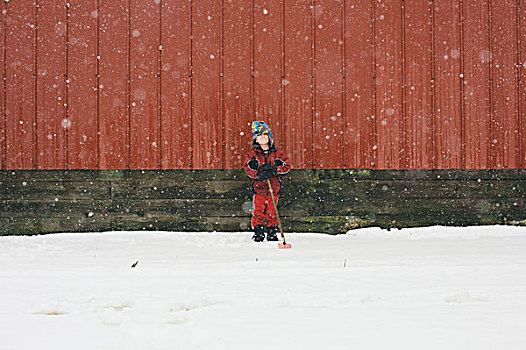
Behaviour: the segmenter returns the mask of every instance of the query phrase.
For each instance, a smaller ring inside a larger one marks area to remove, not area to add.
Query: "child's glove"
[[[286,165],[284,164],[286,163],[282,160],[278,158],[278,159],[275,160],[275,166],[277,167]]]
[[[270,178],[276,175],[277,174],[277,170],[275,166],[271,164],[265,164],[261,166],[261,170],[258,172],[257,176],[257,180],[265,180]]]
[[[252,158],[248,163],[248,167],[253,170],[256,170],[256,172],[259,168],[259,162],[256,158]]]

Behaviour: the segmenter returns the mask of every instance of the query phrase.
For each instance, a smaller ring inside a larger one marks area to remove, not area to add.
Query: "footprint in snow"
[[[68,314],[67,313],[67,312],[56,309],[51,308],[49,309],[45,309],[33,312],[34,315],[57,316],[60,316]]]
[[[486,298],[472,296],[468,291],[464,291],[448,296],[444,297],[444,299],[443,299],[445,303],[456,304],[464,303],[483,302],[490,300]]]
[[[169,318],[166,322],[167,324],[176,325],[180,325],[189,322],[189,314],[193,311],[211,307],[222,303],[213,301],[205,300],[196,300],[186,303],[173,303],[169,305]]]

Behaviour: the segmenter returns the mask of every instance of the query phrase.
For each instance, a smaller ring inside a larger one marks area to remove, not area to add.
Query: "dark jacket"
[[[270,195],[270,192],[268,188],[267,180],[257,181],[257,174],[263,164],[268,163],[276,166],[277,175],[270,178],[271,184],[274,194],[281,194],[283,191],[283,187],[280,177],[288,174],[291,168],[288,157],[284,151],[275,147],[274,144],[268,150],[264,151],[257,143],[252,150],[247,155],[244,162],[243,168],[248,176],[252,179],[252,189],[254,193],[265,195]],[[256,162],[251,162],[252,158],[256,160]]]

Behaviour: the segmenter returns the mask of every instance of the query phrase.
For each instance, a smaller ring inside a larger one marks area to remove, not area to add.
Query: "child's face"
[[[265,145],[269,143],[269,137],[267,133],[263,133],[263,134],[257,136],[256,141],[258,143],[261,145]]]

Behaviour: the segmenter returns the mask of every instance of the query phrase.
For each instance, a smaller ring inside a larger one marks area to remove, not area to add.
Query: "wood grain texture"
[[[250,122],[262,119],[270,124],[277,145],[286,150],[295,169],[526,169],[525,82],[525,2],[513,0],[489,1],[309,0],[128,0],[96,1],[3,1],[0,44],[3,91],[0,97],[0,169],[81,169],[102,170],[143,169],[239,169],[251,142]]]
[[[147,171],[0,171],[0,234],[33,234],[57,232],[124,230],[222,231],[248,231],[252,204],[250,181],[241,170],[176,170],[172,171],[151,170]],[[411,170],[398,171],[388,170],[294,170],[283,179],[285,192],[280,199],[280,212],[286,231],[308,232],[343,233],[352,228],[378,226],[383,228],[437,225],[461,225],[526,223],[526,170],[453,170],[449,171]]]

